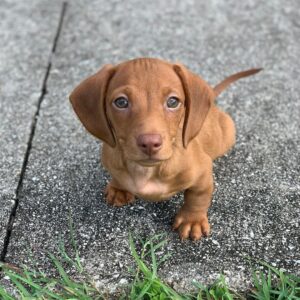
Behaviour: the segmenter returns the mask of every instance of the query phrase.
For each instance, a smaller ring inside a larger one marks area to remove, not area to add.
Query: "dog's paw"
[[[173,229],[178,231],[179,235],[182,240],[186,239],[190,237],[193,240],[198,240],[203,236],[208,236],[210,232],[210,226],[207,218],[207,214],[205,213],[198,213],[192,212],[183,208],[181,208],[181,209],[176,216],[175,219],[173,226]]]
[[[114,187],[110,184],[108,184],[105,190],[105,194],[106,200],[108,204],[113,206],[120,207],[130,203],[134,201],[135,198],[134,195],[129,192],[122,190],[118,189]]]

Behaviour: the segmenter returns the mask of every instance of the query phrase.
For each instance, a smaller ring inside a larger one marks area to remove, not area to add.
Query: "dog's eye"
[[[167,100],[167,107],[172,109],[177,108],[180,104],[180,103],[179,99],[173,96],[171,97]]]
[[[124,97],[120,97],[116,99],[113,102],[116,107],[122,109],[127,108],[129,104],[129,101]]]

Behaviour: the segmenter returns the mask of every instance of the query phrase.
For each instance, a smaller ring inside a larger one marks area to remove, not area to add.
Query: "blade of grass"
[[[164,262],[170,258],[172,256],[171,253],[168,253],[162,257],[157,263],[157,266],[159,266]]]
[[[150,244],[152,243],[153,247],[154,252],[155,251],[163,247],[167,242],[167,240],[164,240],[160,242],[159,243],[154,245],[152,241],[149,241],[149,245]],[[147,256],[151,253],[151,249],[145,253],[145,256]]]
[[[146,265],[141,259],[136,250],[133,239],[130,233],[129,239],[130,249],[133,256],[139,268],[146,277],[151,278],[151,272]]]
[[[23,276],[11,271],[6,271],[5,274],[8,275],[11,281],[15,280],[19,282],[20,283],[19,281],[23,282],[23,283],[28,285],[29,286],[35,288],[33,289],[38,289],[41,287],[37,284],[36,284],[30,280],[27,280],[29,279],[23,277]],[[23,293],[26,294],[26,292]]]
[[[73,248],[75,252],[75,258],[76,264],[81,274],[83,270],[83,269],[82,265],[81,265],[79,253],[76,241],[75,242],[75,237],[73,221],[71,215],[69,217],[69,221],[70,235]]]
[[[7,300],[14,300],[16,299],[12,297],[5,289],[0,286],[0,299]]]
[[[152,267],[152,279],[154,279],[156,277],[157,273],[157,264],[155,252],[152,241],[150,244],[151,251]]]
[[[49,256],[56,267],[60,275],[66,284],[71,284],[71,280],[70,279],[66,273],[62,266],[56,257],[50,253],[48,253]]]
[[[41,294],[46,294],[54,299],[58,299],[58,300],[62,299],[46,287],[43,287],[33,281],[32,279],[24,278],[23,275],[15,274],[17,273],[10,271],[5,272],[5,273],[16,286],[18,288],[22,295],[26,295],[27,298],[29,294],[31,296],[25,286],[20,283],[19,281],[23,282],[35,290],[34,294],[39,292]],[[56,282],[52,282],[52,284],[56,284]]]
[[[21,285],[23,284],[19,282],[16,278],[12,277],[10,277],[10,281],[17,287],[18,291],[18,292],[23,298],[26,297],[28,298],[32,296],[30,294],[27,290],[24,285]]]

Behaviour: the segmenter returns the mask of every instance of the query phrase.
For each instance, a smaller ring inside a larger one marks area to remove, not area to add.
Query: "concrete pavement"
[[[43,82],[47,71],[52,44],[56,32],[60,9],[60,5],[50,6],[41,1],[2,1],[0,5],[0,38],[1,42],[0,53],[0,253],[3,248],[9,220],[11,214],[14,209],[18,196],[20,179],[24,174],[24,161],[27,155],[29,142],[35,115],[40,98],[43,92]]]

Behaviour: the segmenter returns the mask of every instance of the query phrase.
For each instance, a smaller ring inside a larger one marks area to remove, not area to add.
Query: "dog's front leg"
[[[113,206],[120,207],[130,203],[134,201],[135,199],[134,195],[126,190],[122,189],[115,179],[112,179],[110,183],[106,186],[105,191],[105,195],[107,203]]]
[[[172,228],[178,230],[181,239],[185,239],[189,237],[194,240],[199,240],[201,236],[205,236],[209,235],[210,227],[207,216],[207,212],[211,202],[213,190],[212,163],[210,160],[210,165],[195,183],[195,184],[186,190],[184,194],[184,203],[176,217]]]

